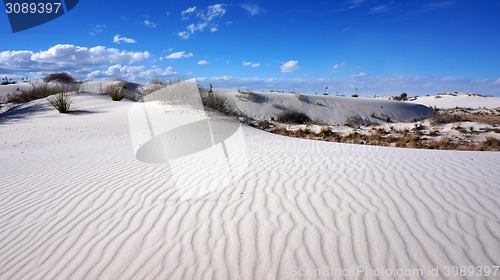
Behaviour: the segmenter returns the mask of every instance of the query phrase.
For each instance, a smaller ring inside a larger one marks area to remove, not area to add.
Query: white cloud
[[[392,8],[388,5],[378,5],[380,6],[376,6],[369,9],[370,13],[375,14],[381,14],[389,12],[391,9]]]
[[[185,40],[189,39],[190,37],[190,33],[183,31],[179,32],[178,31],[178,36]]]
[[[240,6],[247,11],[249,15],[254,16],[259,14],[262,13],[262,9],[257,5],[244,4]]]
[[[200,62],[199,60],[197,64],[201,65],[205,65],[209,63],[205,60],[200,60]]]
[[[115,78],[120,78],[131,81],[145,80],[149,80],[160,77],[171,76],[177,74],[172,67],[162,68],[155,66],[148,68],[144,66],[134,66],[117,64],[108,67],[107,69],[93,71],[87,74],[87,79],[92,80],[98,79]]]
[[[129,43],[136,43],[136,40],[130,38],[124,37],[120,37],[119,33],[118,35],[117,33],[113,38],[113,43],[118,44],[122,43],[120,42]]]
[[[188,15],[194,13],[196,11],[197,7],[195,6],[193,7],[187,8],[187,9],[181,12],[181,15],[183,20],[187,20],[188,19]]]
[[[437,2],[432,2],[428,4],[423,5],[423,8],[427,10],[431,10],[444,8],[449,7],[455,4],[455,2],[451,1],[441,1]]]
[[[251,62],[243,61],[242,65],[246,67],[249,67],[256,68],[260,66],[260,63],[255,63]]]
[[[341,64],[334,64],[332,68],[335,70],[339,70],[340,68],[344,67],[345,64],[343,63],[339,63]]]
[[[349,0],[348,2],[347,0],[348,9],[353,9],[358,7],[365,1],[363,0]]]
[[[182,52],[175,52],[165,57],[168,59],[174,59],[187,58],[195,56],[191,53],[185,53],[185,51],[180,51]]]
[[[98,46],[89,48],[67,44],[58,44],[44,51],[35,52],[26,50],[20,51],[4,51],[0,52],[0,70],[37,72],[35,71],[61,71],[79,69],[86,67],[108,65],[114,63],[132,63],[144,60],[150,57],[150,53],[146,51],[144,52],[135,52],[123,51],[113,48],[107,48],[103,46]]]
[[[106,27],[106,25],[102,24],[98,24],[93,26],[93,30],[89,33],[91,34],[89,35],[96,36],[101,33],[103,32],[103,31]]]
[[[298,71],[299,67],[298,61],[296,60],[292,60],[287,62],[281,65],[281,72],[286,72],[284,73],[290,72],[294,72]]]
[[[143,24],[147,26],[148,27],[152,28],[156,28],[157,27],[157,23],[154,22],[150,20],[147,19],[143,21]]]
[[[216,4],[214,5],[208,6],[207,11],[198,13],[197,16],[201,19],[207,21],[211,21],[217,18],[220,18],[224,16],[227,11],[226,7],[225,9],[225,4]]]
[[[212,32],[216,32],[218,29],[218,24],[216,20],[223,17],[227,13],[226,4],[216,4],[214,5],[208,6],[207,10],[201,10],[195,7],[184,10],[181,14],[183,17],[183,19],[188,19],[185,15],[193,13],[196,11],[196,17],[200,20],[197,24],[193,23],[189,24],[186,28],[187,31],[181,31],[177,33],[179,37],[186,40],[190,38],[192,34],[198,31],[202,32],[203,31],[208,28]]]
[[[356,78],[362,78],[366,76],[367,74],[366,72],[362,72],[360,73],[351,75],[351,77]]]

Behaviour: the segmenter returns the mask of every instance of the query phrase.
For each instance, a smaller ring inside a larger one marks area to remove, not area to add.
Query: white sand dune
[[[201,151],[192,157],[178,159],[174,168],[168,163],[146,163],[137,159],[135,152],[153,136],[131,137],[131,128],[137,119],[130,120],[135,103],[130,101],[112,102],[107,96],[84,94],[73,97],[78,110],[72,114],[60,114],[48,106],[45,100],[33,101],[0,115],[0,279],[292,279],[304,272],[307,279],[313,279],[317,267],[327,279],[325,269],[346,269],[346,279],[375,279],[368,274],[356,273],[354,269],[421,269],[422,276],[408,277],[379,276],[380,279],[457,279],[461,277],[443,277],[447,266],[499,266],[500,255],[500,153],[420,150],[354,145],[289,138],[263,132],[247,126],[240,126],[244,144],[234,156],[245,157],[242,171],[213,176],[222,160],[211,153]],[[202,188],[201,195],[186,197],[186,186]],[[427,270],[439,266],[440,277],[432,277]],[[499,279],[495,276],[467,277],[467,279]],[[215,142],[214,149],[222,150],[222,143]],[[185,109],[182,114],[196,114]],[[170,105],[169,110],[181,110]]]
[[[235,90],[220,90],[216,89],[213,93],[223,95],[229,98],[238,109],[245,114],[256,119],[262,119],[271,116],[276,116],[285,110],[294,110],[302,112],[306,114],[313,120],[331,124],[344,124],[348,118],[353,117],[359,118],[360,121],[369,123],[377,120],[373,115],[399,121],[411,121],[428,117],[433,112],[425,105],[389,100],[317,95],[302,95],[286,93],[270,92],[255,92],[258,96],[256,102],[251,101],[246,98],[247,95],[239,93]]]
[[[440,95],[432,96],[422,96],[411,102],[422,104],[429,106],[435,106],[439,108],[453,108],[457,107],[468,108],[483,108],[493,109],[500,108],[500,97],[492,96],[483,96],[475,94],[469,93],[445,93]]]

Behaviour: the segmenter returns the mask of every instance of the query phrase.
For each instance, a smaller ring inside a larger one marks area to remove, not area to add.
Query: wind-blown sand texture
[[[43,100],[33,101],[0,115],[0,279],[294,279],[299,271],[311,276],[316,268],[357,268],[422,269],[422,277],[406,277],[410,279],[440,279],[428,275],[428,267],[500,265],[500,154],[493,152],[465,152],[404,149],[342,144],[282,137],[245,126],[240,127],[245,139],[241,155],[247,158],[244,171],[217,177],[191,167],[201,163],[209,166],[214,163],[209,155],[201,153],[193,159],[176,162],[191,173],[180,179],[167,164],[143,163],[136,159],[129,129],[129,113],[134,103],[129,101],[113,102],[103,95],[78,95],[73,98],[79,112],[67,115],[59,114]],[[182,184],[211,187],[200,196],[183,197]],[[345,279],[372,279],[362,274]],[[499,279],[481,276],[467,279]]]

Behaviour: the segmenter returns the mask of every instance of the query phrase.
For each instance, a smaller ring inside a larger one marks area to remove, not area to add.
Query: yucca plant
[[[56,109],[61,113],[68,113],[70,110],[72,104],[72,100],[67,93],[63,92],[56,94],[48,97],[47,100],[51,106],[52,106]]]
[[[121,84],[116,84],[107,86],[105,90],[106,93],[111,97],[113,101],[121,101],[124,97],[123,90],[125,89],[125,85],[120,83]]]

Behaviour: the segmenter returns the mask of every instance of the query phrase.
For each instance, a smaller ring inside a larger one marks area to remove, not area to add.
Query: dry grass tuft
[[[47,99],[50,105],[57,109],[60,113],[66,113],[70,112],[71,107],[72,103],[72,99],[69,97],[67,93],[63,92],[50,96]]]

